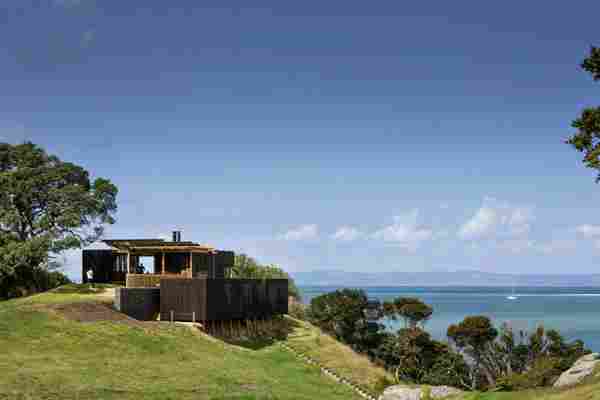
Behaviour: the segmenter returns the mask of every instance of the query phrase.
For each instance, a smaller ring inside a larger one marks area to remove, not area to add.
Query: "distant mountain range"
[[[348,272],[337,270],[319,270],[307,272],[297,272],[291,274],[298,286],[349,286],[353,287],[366,286],[510,286],[534,286],[575,287],[591,286],[600,287],[600,274],[566,274],[562,275],[540,274],[509,274],[495,273],[467,270],[451,272],[434,271],[430,272]]]

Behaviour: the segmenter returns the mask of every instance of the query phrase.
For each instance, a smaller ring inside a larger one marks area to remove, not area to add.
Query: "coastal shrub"
[[[505,391],[516,391],[530,389],[552,385],[562,372],[560,365],[562,360],[552,357],[543,357],[537,359],[528,371],[521,373],[511,373],[498,379],[497,389]]]
[[[546,330],[540,325],[530,334],[524,331],[514,332],[507,324],[497,329],[487,316],[467,316],[459,323],[450,325],[447,330],[448,343],[434,340],[421,326],[432,316],[433,308],[417,299],[401,298],[383,302],[380,318],[392,320],[404,319],[406,327],[394,333],[385,330],[383,324],[374,332],[366,328],[368,322],[363,314],[367,304],[367,297],[364,291],[356,289],[343,289],[315,297],[305,312],[308,320],[356,351],[365,354],[374,362],[394,374],[397,382],[411,382],[417,384],[457,387],[468,390],[518,390],[552,385],[559,375],[572,366],[575,361],[589,352],[581,341],[568,342],[555,330]]]
[[[288,314],[292,317],[301,320],[305,320],[307,319],[307,315],[306,306],[303,304],[299,302],[295,301],[290,301],[289,304],[288,310]]]
[[[6,299],[26,296],[49,290],[71,282],[67,276],[58,271],[49,271],[44,268],[30,268],[16,267],[13,274],[0,281],[0,299]]]
[[[395,334],[388,334],[375,352],[376,358],[380,364],[393,373],[398,381],[410,382],[418,384],[441,385],[464,387],[463,381],[469,381],[469,369],[462,356],[453,351],[447,344],[432,339],[428,333],[419,328],[405,328],[400,330]]]
[[[383,392],[387,387],[395,385],[397,383],[390,379],[386,376],[379,376],[373,385],[373,389],[376,394],[382,394]]]
[[[472,389],[468,383],[470,380],[470,369],[463,356],[449,349],[438,355],[433,363],[426,373],[422,378],[423,383],[434,386],[448,386],[466,389]]]
[[[396,320],[399,316],[405,321],[405,327],[416,328],[419,324],[424,325],[433,314],[433,308],[416,298],[405,298],[402,297],[394,299],[393,301],[384,302],[383,309],[383,314],[387,319]]]
[[[379,324],[376,332],[369,329],[368,322],[364,314],[364,310],[367,306],[367,297],[364,291],[357,289],[341,289],[312,298],[307,315],[309,321],[342,342],[349,345],[356,351],[369,355],[380,343],[383,326]]]
[[[483,383],[478,380],[479,376],[484,376],[489,386],[495,386],[498,375],[498,371],[494,362],[498,358],[494,357],[493,344],[498,335],[498,331],[494,326],[489,318],[485,316],[467,316],[459,324],[455,324],[448,326],[447,335],[450,340],[462,353],[473,361],[472,367],[474,371],[471,375],[471,387],[486,387]]]

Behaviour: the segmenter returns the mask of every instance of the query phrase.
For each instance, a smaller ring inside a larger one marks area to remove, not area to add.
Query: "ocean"
[[[363,287],[368,296],[382,300],[398,297],[417,297],[433,307],[434,311],[432,318],[425,324],[425,329],[435,338],[445,340],[447,328],[450,324],[460,322],[466,315],[484,315],[490,317],[498,327],[505,322],[509,323],[515,331],[523,330],[531,332],[537,326],[541,324],[548,329],[557,329],[568,340],[582,339],[592,351],[600,352],[600,287],[561,288],[557,287],[514,287],[516,300],[506,299],[514,292],[512,287]],[[338,289],[335,287],[300,286],[304,303],[309,303],[313,297]],[[388,329],[396,330],[402,326],[402,321],[387,323]]]

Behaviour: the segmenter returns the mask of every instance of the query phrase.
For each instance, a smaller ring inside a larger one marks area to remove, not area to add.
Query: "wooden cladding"
[[[284,279],[255,280],[249,279],[171,279],[161,279],[161,320],[169,320],[173,311],[173,320],[188,321],[206,321],[265,318],[275,315],[286,314],[288,310],[288,281]]]
[[[111,250],[84,250],[82,253],[82,283],[88,283],[87,276],[87,271],[91,269],[93,272],[93,281],[97,283],[102,283],[121,282],[125,281],[126,272],[121,269],[121,265],[118,261],[120,262]]]

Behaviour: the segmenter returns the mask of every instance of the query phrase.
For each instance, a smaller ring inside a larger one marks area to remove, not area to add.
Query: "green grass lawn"
[[[56,309],[75,303],[111,303],[111,297],[78,285],[69,285],[58,290],[22,299],[0,302],[0,399],[78,399],[296,399],[360,399],[354,392],[322,375],[316,367],[307,366],[276,344],[259,346],[257,350],[231,345],[204,335],[187,327],[162,323],[134,324],[112,321],[80,322],[67,318]],[[305,353],[371,391],[375,391],[377,381],[384,377],[391,378],[385,371],[308,324],[294,320],[295,329],[286,342],[296,349]],[[558,391],[551,389],[510,393],[468,393],[460,400],[600,400],[600,374],[584,384],[571,389]]]
[[[49,309],[55,305],[77,302],[111,301],[93,292],[88,293],[76,285],[65,289],[22,299],[0,302],[0,399],[257,399],[355,399],[360,398],[344,386],[335,383],[316,369],[300,362],[277,344],[255,350],[229,345],[217,340],[207,338],[187,327],[165,324],[151,324],[147,327],[137,327],[122,323],[105,321],[89,322],[77,322]]]

